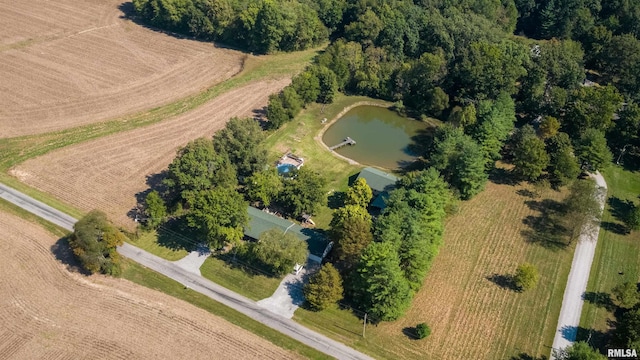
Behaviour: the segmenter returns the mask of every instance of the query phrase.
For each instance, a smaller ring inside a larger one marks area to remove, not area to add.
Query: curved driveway
[[[570,346],[575,342],[580,321],[584,299],[583,296],[586,290],[593,258],[595,253],[600,226],[599,224],[586,224],[583,229],[576,247],[572,264],[564,294],[556,331],[552,347],[551,359],[556,360],[553,350],[558,350]],[[598,190],[596,194],[597,199],[600,203],[601,213],[604,209],[607,189],[607,185],[602,175],[598,172],[590,176],[595,179]]]
[[[340,359],[373,359],[345,345],[309,329],[291,320],[277,315],[259,306],[255,302],[188,271],[171,262],[158,257],[129,244],[125,244],[118,248],[118,252],[124,256],[131,259],[180,283],[244,314],[259,322],[272,328],[330,356]],[[73,232],[73,225],[77,220],[57,210],[7,186],[0,184],[0,197],[40,217]]]

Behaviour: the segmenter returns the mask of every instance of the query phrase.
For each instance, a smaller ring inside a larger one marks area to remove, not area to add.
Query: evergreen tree
[[[576,146],[576,154],[579,160],[591,170],[600,170],[607,166],[612,160],[612,155],[607,145],[605,137],[603,133],[596,129],[587,129],[581,137]]]
[[[391,243],[385,243],[372,242],[365,250],[361,258],[356,274],[356,299],[365,310],[371,315],[371,319],[382,321],[389,321],[396,320],[404,314],[410,305],[411,293],[408,282],[404,277],[400,266],[397,253]]]
[[[549,157],[546,152],[544,142],[535,135],[535,131],[527,125],[520,130],[521,132],[517,138],[514,151],[514,158],[513,162],[515,166],[514,171],[520,176],[528,180],[534,181],[540,177],[543,171],[547,166],[549,162]]]
[[[341,276],[331,263],[325,263],[319,271],[311,276],[308,283],[304,287],[304,291],[305,299],[312,309],[319,311],[333,306],[343,298],[343,288]]]

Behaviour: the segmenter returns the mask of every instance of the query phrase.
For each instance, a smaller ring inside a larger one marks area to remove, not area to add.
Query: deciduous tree
[[[373,196],[371,189],[364,178],[359,178],[350,186],[346,193],[344,204],[347,205],[357,205],[363,208],[367,208]]]
[[[163,200],[160,196],[158,192],[154,190],[147,195],[145,199],[145,214],[147,218],[146,221],[146,226],[153,229],[157,228],[161,224],[163,223],[167,214],[167,209],[165,204]]]
[[[187,224],[191,227],[200,231],[206,238],[210,246],[217,249],[228,244],[236,244],[243,238],[243,228],[248,222],[247,205],[244,201],[243,197],[232,188],[217,187],[212,189],[192,193],[187,200],[189,206],[189,210],[186,216]]]
[[[536,136],[535,132],[527,125],[520,130],[521,134],[517,138],[515,145],[513,162],[515,166],[514,171],[520,176],[528,180],[534,181],[540,177],[543,171],[547,166],[549,162],[549,157],[546,152],[544,142]]]
[[[247,179],[246,183],[247,195],[250,201],[255,202],[261,202],[264,206],[268,206],[278,197],[284,186],[282,178],[278,173],[276,168],[272,168],[261,171],[255,173]]]
[[[514,282],[517,288],[521,290],[529,290],[535,288],[539,280],[539,276],[537,268],[533,265],[528,263],[523,264],[519,265],[514,276]]]
[[[296,264],[305,265],[308,254],[308,245],[292,233],[284,233],[277,229],[270,229],[261,234],[258,242],[252,245],[251,250],[254,257],[269,267],[274,274],[281,275],[291,272]]]
[[[251,118],[240,118],[234,117],[227,122],[225,128],[217,132],[213,137],[213,147],[217,153],[228,158],[235,167],[239,177],[246,177],[263,168],[266,162],[266,151],[262,145],[262,142],[265,137],[264,133],[257,121]]]
[[[78,258],[85,269],[92,273],[101,273],[115,276],[119,276],[121,272],[120,263],[120,257],[117,251],[117,246],[122,245],[126,237],[108,221],[106,215],[102,212],[97,210],[93,210],[77,222],[74,226],[74,231],[69,240],[69,244],[75,254]]]

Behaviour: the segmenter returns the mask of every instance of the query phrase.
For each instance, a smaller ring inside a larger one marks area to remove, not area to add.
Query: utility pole
[[[365,338],[366,325],[367,321],[367,313],[365,313],[363,327],[363,338]]]

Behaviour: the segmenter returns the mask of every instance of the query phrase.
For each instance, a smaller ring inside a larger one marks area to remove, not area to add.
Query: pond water
[[[397,169],[404,163],[413,161],[415,157],[407,147],[412,142],[411,138],[421,130],[425,129],[429,126],[422,122],[402,117],[396,113],[385,108],[373,106],[359,106],[350,110],[327,129],[323,136],[323,142],[330,147],[342,142],[348,137],[356,141],[356,145],[347,145],[335,150],[339,154],[365,165],[372,165],[390,169]]]

